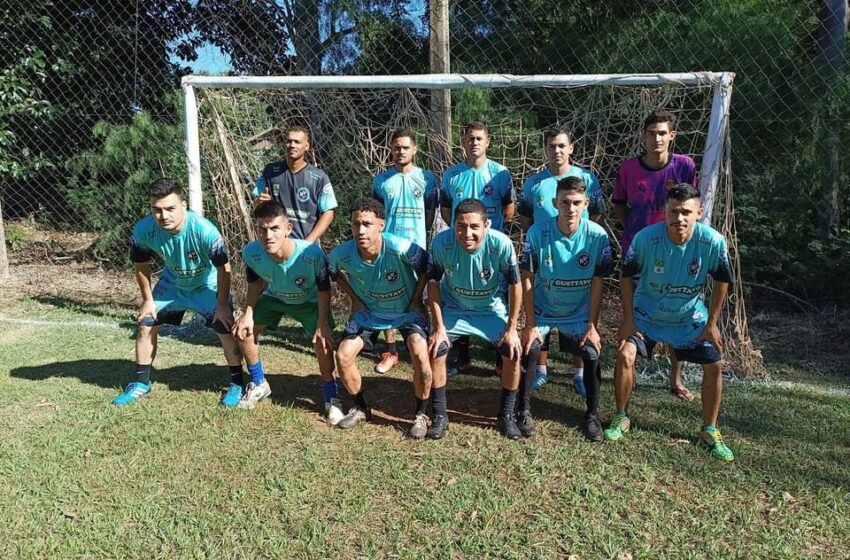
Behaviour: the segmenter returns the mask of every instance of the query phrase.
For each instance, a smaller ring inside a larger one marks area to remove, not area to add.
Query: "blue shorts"
[[[373,351],[379,335],[384,329],[364,325],[358,322],[356,313],[346,325],[343,333],[342,340],[354,338],[362,338],[364,345],[363,350],[369,352]],[[413,319],[391,328],[397,328],[406,343],[408,337],[414,334],[419,334],[427,343],[429,328],[427,320],[419,314],[415,314]]]
[[[693,363],[701,365],[713,364],[721,361],[722,357],[721,352],[712,342],[705,340],[696,341],[692,344],[684,347],[673,347],[676,358],[680,361]],[[658,343],[644,335],[644,339],[637,336],[630,336],[627,341],[635,345],[640,356],[644,358],[651,358],[654,346]]]
[[[443,322],[450,341],[453,342],[459,338],[466,336],[472,336],[485,341],[494,346],[498,344],[507,327],[507,315],[495,311],[477,312],[462,310],[450,307],[442,307]]]
[[[150,317],[141,318],[139,324],[145,326],[155,326],[164,324],[179,325],[183,319],[186,310],[190,310],[204,317],[206,325],[223,334],[230,332],[218,322],[213,322],[218,303],[217,290],[207,287],[202,287],[191,290],[181,289],[170,282],[161,280],[156,283],[152,293],[158,317],[154,320]],[[228,302],[231,312],[233,311],[232,301],[229,295]]]

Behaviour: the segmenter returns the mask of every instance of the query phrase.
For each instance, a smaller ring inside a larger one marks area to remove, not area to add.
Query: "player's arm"
[[[505,256],[506,260],[502,271],[507,282],[508,300],[509,305],[507,325],[498,345],[507,344],[510,350],[510,359],[516,359],[521,355],[522,351],[519,337],[517,333],[518,319],[523,302],[522,283],[516,257],[512,246],[509,246],[508,252]]]
[[[157,316],[155,303],[152,293],[152,285],[150,261],[153,255],[152,251],[141,245],[137,242],[135,235],[130,239],[130,257],[134,264],[134,275],[140,290],[142,298],[142,303],[137,314],[137,322],[149,315],[155,321]]]
[[[444,175],[441,184],[441,189],[439,197],[440,213],[443,222],[451,228],[453,225],[451,221],[453,203],[452,194],[450,188],[451,184],[449,176]]]
[[[529,352],[535,339],[542,344],[542,338],[536,323],[534,307],[533,290],[534,278],[533,272],[523,270],[522,275],[522,302],[525,315],[525,326],[522,333],[521,340],[522,348],[525,353]]]
[[[719,281],[715,281],[712,290],[709,311],[709,316],[706,325],[697,340],[707,340],[711,342],[716,346],[718,350],[722,350],[722,338],[720,330],[718,326],[718,320],[728,293],[729,283]]]
[[[515,211],[515,204],[516,203],[512,202],[504,206],[502,212],[505,225],[514,217]]]
[[[602,277],[598,276],[594,276],[591,282],[590,305],[590,312],[588,321],[584,335],[580,339],[579,344],[582,348],[587,341],[596,349],[597,353],[601,353],[601,338],[596,327],[599,320],[604,289],[604,285]],[[631,281],[631,277],[627,280]]]
[[[331,314],[331,283],[326,261],[323,256],[319,265],[316,276],[318,313],[317,324],[317,328],[312,339],[313,344],[320,343],[326,352],[330,353],[333,349],[333,334],[330,328],[329,321]]]
[[[345,273],[341,271],[339,271],[334,279],[342,291],[349,297],[351,304],[351,308],[350,312],[352,315],[358,311],[365,309],[365,305],[360,299],[351,287]]]
[[[306,236],[305,240],[312,242],[317,242],[328,229],[334,217],[335,210],[331,209],[321,213],[312,231]]]
[[[261,175],[256,181],[252,193],[256,198],[252,199],[252,204],[256,206],[263,202],[271,200],[271,191],[269,183],[265,176]]]
[[[443,267],[434,259],[432,259],[427,277],[428,305],[431,317],[431,331],[428,342],[429,353],[432,358],[435,358],[442,343],[450,347],[450,344],[448,336],[443,319],[442,310],[443,305],[440,288],[440,281],[443,276]]]
[[[425,316],[426,312],[422,304],[422,293],[424,292],[428,279],[428,273],[431,265],[431,261],[429,253],[418,245],[410,242],[410,246],[404,254],[404,259],[409,263],[416,273],[418,281],[411,299],[407,307],[407,311],[416,311]]]
[[[612,212],[614,216],[621,224],[625,225],[628,211],[628,193],[627,184],[628,180],[624,169],[621,166],[617,175],[611,200],[612,206]]]
[[[533,225],[533,218],[520,214],[518,220],[521,228],[523,232],[527,232],[529,228]]]
[[[500,178],[503,183],[503,191],[501,199],[503,219],[506,228],[509,221],[512,220],[515,214],[515,209],[516,195],[512,184],[512,180],[509,172],[505,169],[500,172]]]
[[[233,325],[232,333],[238,340],[243,340],[253,333],[254,322],[253,313],[258,300],[267,287],[267,283],[260,277],[256,274],[254,270],[246,266],[246,278],[248,283],[246,293],[246,302],[244,312],[238,321]]]
[[[226,246],[221,236],[217,232],[208,238],[208,252],[211,263],[216,268],[217,274],[217,306],[213,321],[219,321],[226,329],[230,330],[233,325],[233,314],[230,302],[231,274],[231,266]]]
[[[612,211],[614,216],[620,223],[625,224],[628,210],[627,205],[623,202],[612,201]]]

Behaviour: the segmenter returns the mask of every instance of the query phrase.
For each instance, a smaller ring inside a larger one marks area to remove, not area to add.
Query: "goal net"
[[[417,133],[418,151],[415,164],[438,174],[463,158],[458,137],[465,122],[481,121],[488,125],[491,143],[487,155],[510,169],[517,191],[528,177],[546,166],[542,131],[555,124],[569,129],[574,144],[573,163],[594,169],[609,200],[620,163],[642,152],[642,120],[651,110],[663,108],[675,113],[678,123],[674,151],[692,156],[697,164],[706,220],[726,236],[736,273],[739,267],[732,201],[728,117],[733,74],[704,72],[682,74],[550,76],[474,75],[233,77],[186,76],[183,80],[189,172],[190,206],[217,221],[236,261],[242,246],[254,236],[250,211],[250,189],[266,163],[283,159],[282,133],[288,125],[306,126],[312,136],[310,160],[329,174],[342,210],[354,199],[371,194],[371,179],[390,165],[389,137],[396,128],[410,128]],[[761,357],[749,339],[742,288],[737,282],[726,305],[723,321],[727,367],[743,377],[763,376]],[[341,211],[323,240],[333,245],[347,238],[348,218]],[[620,227],[610,220],[612,245],[619,249]],[[512,223],[508,231],[518,243],[521,231]]]

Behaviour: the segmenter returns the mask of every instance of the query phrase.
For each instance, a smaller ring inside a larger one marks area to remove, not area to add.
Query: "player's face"
[[[666,220],[668,232],[672,238],[689,238],[694,228],[696,221],[701,218],[703,210],[699,198],[694,198],[684,201],[680,201],[672,199],[666,202]]]
[[[556,165],[564,165],[568,163],[573,150],[573,146],[566,134],[561,134],[550,138],[547,142],[546,151],[549,162]]]
[[[151,198],[151,208],[153,217],[157,224],[165,230],[171,233],[179,232],[182,228],[185,222],[185,203],[178,194],[173,193],[161,198]]]
[[[644,146],[647,153],[663,154],[669,152],[671,144],[676,135],[676,131],[670,130],[670,123],[664,122],[662,123],[653,123],[647,127],[643,134]]]
[[[272,219],[259,219],[256,223],[258,239],[268,254],[279,254],[285,240],[292,231],[292,224],[284,216],[277,216]]]
[[[566,220],[572,230],[578,226],[583,212],[587,208],[589,203],[588,199],[584,193],[559,191],[553,202],[559,214],[559,218]]]
[[[304,158],[309,148],[309,144],[306,133],[299,131],[289,131],[285,139],[285,147],[287,155],[287,159],[291,161],[296,161]]]
[[[481,214],[477,212],[460,213],[456,216],[454,229],[456,238],[462,247],[469,252],[474,252],[480,247],[485,235],[486,231],[489,226],[489,220],[483,218]]]
[[[406,166],[411,164],[417,151],[417,147],[413,142],[411,138],[402,136],[394,140],[391,147],[393,160],[394,164],[401,166]]]
[[[464,137],[463,143],[467,156],[478,158],[479,157],[486,156],[487,149],[490,144],[488,133],[482,130],[469,130]]]
[[[378,218],[372,211],[354,211],[351,217],[351,225],[352,237],[360,247],[365,249],[374,247],[377,244],[385,225],[385,220]]]

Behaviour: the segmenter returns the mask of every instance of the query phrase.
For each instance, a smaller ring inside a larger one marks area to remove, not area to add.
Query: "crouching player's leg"
[[[343,338],[337,349],[336,356],[336,362],[341,382],[347,393],[351,396],[354,405],[344,417],[335,426],[341,429],[350,429],[362,422],[371,420],[371,410],[367,404],[362,386],[362,378],[355,359],[363,350],[372,351],[380,331],[370,329],[359,324],[353,317],[346,326],[343,334]]]
[[[433,376],[428,353],[428,326],[424,319],[417,319],[401,326],[399,330],[404,338],[411,357],[413,368],[413,381],[416,404],[414,422],[408,434],[410,438],[420,440],[426,437],[428,430],[428,422],[427,409],[432,388]]]
[[[538,388],[537,383],[539,379],[539,366],[540,356],[543,352],[541,342],[547,341],[551,332],[547,327],[542,334],[537,327],[528,327],[523,330],[521,339],[523,354],[521,365],[521,373],[518,391],[516,409],[516,418],[518,427],[523,437],[530,437],[536,432],[531,409],[533,391]]]
[[[586,410],[582,426],[582,433],[588,441],[600,444],[603,440],[603,431],[598,414],[601,380],[601,366],[600,361],[601,341],[594,327],[583,332],[582,325],[564,325],[559,328],[559,346],[562,351],[569,353],[581,360],[583,370],[588,373],[584,377]]]

